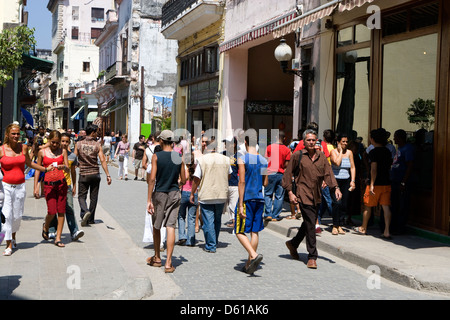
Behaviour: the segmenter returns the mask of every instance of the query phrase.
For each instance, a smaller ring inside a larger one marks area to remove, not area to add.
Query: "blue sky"
[[[25,9],[28,13],[28,28],[35,28],[35,32],[36,46],[37,49],[51,49],[51,31],[52,19],[51,12],[47,8],[48,0],[28,0]]]

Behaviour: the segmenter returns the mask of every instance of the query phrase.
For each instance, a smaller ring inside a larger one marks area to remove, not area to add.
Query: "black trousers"
[[[91,212],[91,216],[88,222],[93,223],[95,216],[95,212],[97,204],[100,184],[100,174],[94,174],[90,175],[79,175],[78,186],[78,199],[81,211],[80,214],[81,220],[87,211]],[[87,199],[88,191],[90,194],[90,201],[88,206],[86,201]]]
[[[308,253],[308,259],[312,259],[316,260],[318,256],[316,246],[316,242],[315,223],[316,223],[319,206],[309,205],[305,205],[300,202],[300,208],[302,215],[303,221],[298,231],[296,236],[291,240],[291,244],[296,248],[297,248],[306,236],[306,245]]]

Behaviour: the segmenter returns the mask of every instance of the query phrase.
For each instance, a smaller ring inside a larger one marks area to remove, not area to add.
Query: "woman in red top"
[[[44,148],[39,151],[38,156],[37,163],[47,168],[54,168],[56,169],[45,174],[44,181],[44,192],[47,204],[47,213],[43,227],[42,234],[43,240],[49,240],[48,231],[51,222],[57,213],[57,231],[55,241],[55,245],[59,247],[63,247],[65,246],[61,240],[61,236],[65,218],[67,195],[67,190],[68,186],[65,179],[64,170],[68,171],[69,166],[68,161],[67,151],[61,147],[61,134],[58,130],[53,130],[48,137],[49,146]],[[37,185],[35,183],[35,194],[39,190]]]
[[[16,124],[11,124],[6,127],[4,144],[0,148],[0,164],[4,175],[3,184],[5,196],[4,197],[3,213],[6,219],[4,226],[5,237],[6,241],[6,248],[2,255],[6,256],[10,256],[13,249],[17,247],[16,240],[16,233],[19,229],[23,213],[26,194],[25,185],[25,177],[24,170],[26,165],[36,170],[46,171],[47,169],[31,161],[29,154],[27,145],[19,143],[20,137],[20,127]]]

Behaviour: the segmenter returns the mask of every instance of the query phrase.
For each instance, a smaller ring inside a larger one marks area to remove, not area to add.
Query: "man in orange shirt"
[[[268,160],[268,185],[264,188],[265,210],[264,219],[267,221],[277,221],[281,220],[280,215],[282,209],[284,198],[284,190],[281,184],[283,175],[291,154],[289,148],[284,145],[285,135],[284,131],[279,131],[277,141],[267,147],[265,156]],[[275,194],[275,200],[272,199]]]

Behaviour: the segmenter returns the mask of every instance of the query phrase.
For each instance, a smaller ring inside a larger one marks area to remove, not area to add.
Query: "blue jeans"
[[[332,200],[330,193],[329,187],[327,185],[326,187],[322,189],[322,197],[320,206],[318,212],[318,220],[320,225],[321,223],[321,219],[323,215],[324,211],[328,209],[329,214],[331,215],[333,211],[332,206],[333,201]]]
[[[178,217],[178,228],[179,240],[186,240],[186,245],[195,245],[195,228],[196,210],[198,205],[197,198],[197,194],[194,195],[195,204],[190,203],[190,196],[191,192],[187,191],[182,191],[181,195],[181,199]],[[187,234],[186,231],[186,221],[187,223]],[[186,219],[186,211],[187,213],[187,222]]]
[[[285,191],[281,184],[282,179],[283,175],[282,173],[275,173],[277,174],[268,175],[268,185],[264,188],[265,211],[264,217],[272,217],[273,219],[277,219],[281,212],[283,206],[284,198],[284,193]],[[275,195],[274,201],[272,199],[274,193]],[[273,203],[273,208],[271,207]]]
[[[203,222],[202,230],[203,229],[205,240],[205,250],[215,252],[217,247],[218,241],[221,225],[221,218],[223,211],[225,203],[221,203],[219,204],[200,204],[200,208]]]

